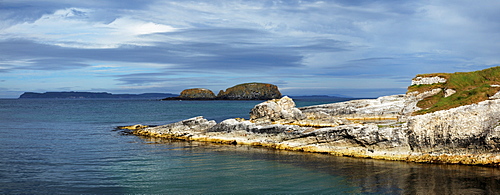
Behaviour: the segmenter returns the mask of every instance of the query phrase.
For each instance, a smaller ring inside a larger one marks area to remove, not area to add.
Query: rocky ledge
[[[500,99],[493,98],[470,104],[423,114],[415,114],[424,108],[418,107],[419,102],[442,91],[434,88],[428,91],[410,92],[406,94],[381,97],[376,99],[356,100],[344,102],[297,108],[293,100],[287,97],[271,100],[258,104],[251,110],[249,119],[228,119],[218,123],[197,117],[166,125],[154,127],[135,126],[131,134],[173,139],[200,141],[229,144],[241,144],[268,147],[278,149],[323,153],[339,156],[345,156],[414,162],[461,164],[473,165],[500,166]],[[419,78],[420,82],[426,78]]]

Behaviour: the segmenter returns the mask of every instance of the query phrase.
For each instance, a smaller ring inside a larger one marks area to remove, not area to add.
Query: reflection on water
[[[0,142],[0,194],[239,194],[289,194],[294,193],[313,194],[494,194],[499,191],[499,168],[463,166],[433,165],[335,157],[327,155],[282,151],[244,146],[217,145],[204,143],[167,141],[160,144],[155,139],[144,139],[134,136],[123,136],[111,129],[117,126],[136,124],[165,124],[200,115],[209,116],[218,121],[228,118],[248,116],[248,112],[257,102],[213,101],[170,101],[166,102],[135,100],[0,100],[1,115]]]
[[[488,167],[456,165],[425,164],[378,160],[343,157],[338,157],[327,155],[269,149],[260,147],[223,145],[196,142],[168,141],[151,138],[141,138],[150,143],[156,143],[174,145],[183,150],[188,150],[195,153],[213,153],[224,156],[238,156],[257,161],[269,161],[298,168],[305,169],[314,172],[328,174],[333,177],[341,178],[349,185],[355,187],[349,193],[403,194],[496,194],[500,193],[500,169],[492,167]]]

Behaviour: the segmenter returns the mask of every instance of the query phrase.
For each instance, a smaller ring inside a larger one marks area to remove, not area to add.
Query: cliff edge
[[[468,73],[459,73],[449,74],[447,78],[443,74],[419,75],[414,78],[407,94],[386,96],[375,99],[355,100],[344,102],[296,108],[292,98],[285,97],[260,103],[251,110],[249,119],[228,119],[219,123],[207,120],[202,117],[196,117],[168,125],[135,129],[131,132],[136,135],[231,144],[243,144],[299,151],[327,153],[332,155],[415,162],[462,164],[473,165],[500,166],[500,91],[495,79],[488,75],[497,73],[499,67],[489,69]],[[467,104],[452,102],[455,98],[473,100]],[[453,83],[456,75],[469,84]],[[479,73],[481,79],[470,83],[473,78],[467,78],[463,75],[476,77]],[[453,103],[451,108],[443,107],[441,101]],[[433,98],[432,105],[424,103]],[[438,109],[428,110],[433,107]]]

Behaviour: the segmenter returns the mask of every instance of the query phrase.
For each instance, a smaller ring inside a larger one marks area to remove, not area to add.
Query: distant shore
[[[44,98],[67,99],[87,99],[92,98],[97,99],[97,98],[101,99],[106,98],[129,99],[161,99],[170,97],[174,97],[178,96],[177,94],[165,93],[154,93],[132,94],[114,94],[106,92],[74,92],[50,92],[40,93],[30,92],[26,92],[20,95],[19,99],[37,99]]]

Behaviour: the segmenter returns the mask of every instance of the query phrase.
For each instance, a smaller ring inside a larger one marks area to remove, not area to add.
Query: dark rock
[[[220,91],[216,98],[224,100],[263,100],[276,99],[281,97],[282,95],[278,89],[279,88],[275,85],[263,83],[247,83],[243,84],[240,84],[230,88],[226,89],[226,91]]]
[[[183,99],[213,99],[216,97],[214,93],[211,90],[202,88],[195,88],[191,89],[187,89],[182,91],[179,97]]]
[[[220,90],[217,96],[210,90],[201,88],[187,89],[181,92],[181,95],[177,97],[169,97],[162,100],[267,100],[281,98],[281,93],[276,85],[269,84],[263,83],[246,83],[244,84],[240,84],[224,90]]]

